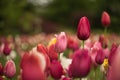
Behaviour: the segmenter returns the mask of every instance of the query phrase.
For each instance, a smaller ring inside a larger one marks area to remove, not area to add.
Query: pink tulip
[[[90,34],[90,26],[88,18],[84,16],[84,17],[81,18],[78,25],[77,31],[77,35],[80,40],[87,40],[89,38]]]
[[[58,36],[57,34],[57,40],[55,46],[55,48],[56,52],[60,53],[64,52],[67,46],[67,38],[65,32],[61,32]]]
[[[14,76],[16,73],[16,68],[15,64],[12,60],[8,60],[5,65],[3,71],[6,77],[10,78],[14,77]]]
[[[62,66],[59,61],[55,60],[53,60],[50,67],[50,72],[51,76],[55,79],[60,79],[63,74],[63,70]]]
[[[89,55],[89,53],[87,49],[80,49],[76,51],[75,51],[72,62],[69,67],[69,68],[68,72],[70,77],[77,78],[79,78],[86,77],[90,71],[91,63],[91,59]]]
[[[101,21],[103,26],[108,27],[110,24],[110,16],[109,15],[105,10],[102,14]]]
[[[111,66],[110,64],[109,69],[107,75],[107,80],[120,80],[120,59],[119,61],[120,57],[120,44],[115,52],[111,62]]]
[[[99,42],[95,42],[93,46],[90,51],[90,54],[93,65],[96,66],[98,65],[95,60],[98,50],[102,49],[101,43]]]
[[[41,51],[44,50],[42,46],[40,50],[40,48],[39,46],[38,48],[39,44],[36,49],[36,47],[34,48],[33,49],[33,50],[28,53],[25,53],[23,57],[22,56],[21,65],[22,73],[21,71],[22,76],[22,80],[46,80],[47,73],[46,70],[48,69],[50,62],[50,61],[47,55],[46,54],[48,53],[43,53],[47,51]],[[39,47],[39,51],[38,49]]]
[[[115,56],[116,52],[118,46],[114,43],[113,42],[110,52],[108,59],[109,64],[110,66],[112,61],[114,58],[114,54]]]

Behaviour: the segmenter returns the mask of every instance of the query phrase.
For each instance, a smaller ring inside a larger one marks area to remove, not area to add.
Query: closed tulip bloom
[[[89,38],[90,34],[90,24],[88,18],[84,16],[84,17],[81,18],[78,25],[77,31],[77,35],[80,40],[87,40]]]
[[[67,46],[67,38],[65,32],[61,32],[58,36],[57,34],[57,40],[55,46],[55,48],[56,52],[60,53],[64,52]]]
[[[108,44],[108,39],[103,35],[102,34],[99,38],[99,42],[100,42],[103,48],[107,48]]]
[[[95,60],[97,64],[101,65],[103,62],[105,58],[105,55],[103,50],[101,49],[97,51],[97,54]]]
[[[60,79],[63,74],[63,69],[59,61],[55,60],[53,60],[50,67],[50,72],[51,76],[55,79]]]
[[[10,78],[14,77],[14,76],[16,73],[16,68],[15,64],[12,60],[8,60],[5,65],[3,71],[6,77]]]
[[[4,46],[3,52],[5,55],[9,55],[12,49],[10,47],[9,43],[5,43]]]
[[[80,49],[78,50],[74,53],[74,54],[72,62],[69,67],[69,68],[68,72],[70,77],[77,78],[79,78],[86,77],[90,71],[91,63],[91,59],[89,55],[89,53],[87,49]]]
[[[48,55],[47,57],[45,52],[44,54],[45,51],[41,51],[43,50],[43,48],[38,50],[38,46],[36,49],[36,47],[34,48],[29,52],[24,54],[23,58],[22,56],[21,64],[21,68],[22,72],[21,71],[22,79],[23,80],[46,80],[46,75],[47,75],[46,71],[48,67],[49,63]]]
[[[110,24],[110,18],[109,14],[105,11],[102,13],[102,16],[101,21],[103,26],[108,27]]]

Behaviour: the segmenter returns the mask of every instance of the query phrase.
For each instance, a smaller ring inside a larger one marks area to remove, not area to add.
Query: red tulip
[[[75,51],[72,62],[69,67],[69,68],[68,72],[70,77],[77,78],[79,78],[86,77],[90,71],[91,63],[91,59],[89,55],[89,53],[87,49],[80,49],[76,51]]]
[[[11,51],[11,49],[9,43],[5,43],[4,46],[3,52],[5,55],[9,55]]]
[[[12,60],[8,60],[5,65],[3,71],[6,77],[10,78],[14,77],[14,76],[16,73],[16,68],[15,64]]]
[[[79,49],[79,45],[77,41],[76,41],[72,38],[68,38],[68,42],[67,46],[68,48],[73,50],[74,51],[78,49]]]
[[[53,60],[51,64],[50,71],[52,77],[56,79],[60,79],[63,74],[63,69],[59,61],[55,60]]]
[[[57,42],[56,40],[55,48],[56,52],[60,53],[64,52],[67,46],[67,38],[65,32],[61,32],[57,37]]]
[[[48,48],[48,56],[49,56],[51,60],[57,60],[58,58],[58,54],[55,50],[55,45],[50,45]]]
[[[46,75],[47,75],[46,71],[49,66],[50,61],[49,60],[48,55],[47,57],[46,53],[42,53],[46,51],[41,51],[41,53],[38,49],[38,47],[36,48],[37,47],[33,48],[33,50],[28,53],[25,53],[23,57],[22,56],[21,65],[22,73],[21,71],[22,76],[22,80],[46,80]]]
[[[80,40],[87,40],[89,38],[90,34],[90,26],[89,21],[87,17],[82,17],[79,22],[77,30],[77,35]]]
[[[102,14],[102,18],[101,19],[102,25],[106,27],[110,25],[110,17],[108,13],[104,11]]]

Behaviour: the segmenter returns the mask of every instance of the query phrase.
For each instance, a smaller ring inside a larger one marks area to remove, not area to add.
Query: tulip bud
[[[91,58],[90,57],[87,49],[83,49],[75,51],[72,62],[69,67],[68,73],[70,77],[77,78],[79,78],[86,77],[90,71],[91,63]]]
[[[65,32],[61,32],[57,37],[57,42],[56,40],[55,48],[56,52],[61,53],[64,51],[65,51],[65,50],[67,46],[67,38]]]
[[[99,50],[98,50],[95,60],[97,64],[101,65],[103,63],[105,56],[105,55],[102,49],[101,49]]]
[[[63,74],[63,69],[60,63],[61,62],[56,61],[58,60],[53,60],[51,64],[50,71],[51,76],[56,79],[60,79]]]
[[[3,71],[6,77],[10,78],[14,77],[14,76],[16,73],[16,68],[15,64],[12,60],[8,60],[6,63],[4,68]]]
[[[87,17],[82,17],[79,22],[77,30],[77,35],[80,40],[87,40],[89,38],[90,34],[90,26],[89,21]]]
[[[104,11],[102,14],[102,18],[101,19],[102,25],[106,27],[110,25],[110,17],[108,13]]]
[[[9,55],[11,51],[11,49],[8,43],[5,43],[4,47],[3,52],[5,55]]]

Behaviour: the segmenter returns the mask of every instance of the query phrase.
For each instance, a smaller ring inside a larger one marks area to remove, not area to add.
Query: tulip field
[[[111,22],[110,17],[110,16],[105,10],[102,14],[101,19],[101,24],[103,25],[104,29],[101,33],[93,33],[91,30],[91,24],[89,20],[86,16],[81,17],[78,24],[77,28],[76,33],[71,33],[67,31],[61,31],[57,33],[51,34],[40,33],[35,35],[22,35],[16,36],[0,37],[0,80],[120,80],[120,60],[119,62],[120,56],[120,45],[119,47],[120,41],[120,37],[117,35],[112,33],[108,33],[107,29],[108,29]]]

